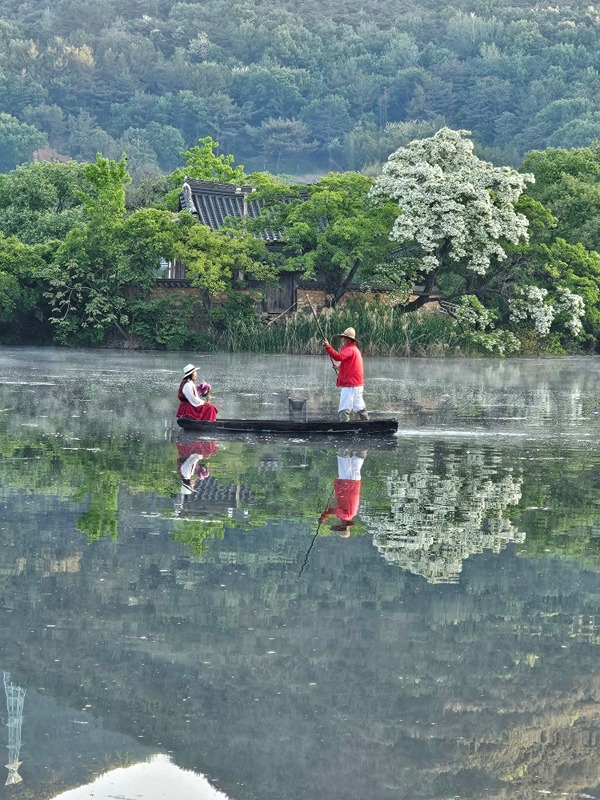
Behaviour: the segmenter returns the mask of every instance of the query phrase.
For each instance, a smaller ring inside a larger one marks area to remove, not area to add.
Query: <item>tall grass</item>
[[[376,302],[352,299],[339,309],[324,312],[319,315],[319,325],[311,313],[300,313],[293,317],[284,317],[268,325],[247,318],[230,320],[225,331],[215,332],[203,344],[212,350],[241,351],[261,353],[319,354],[323,352],[323,335],[334,343],[334,337],[350,326],[354,327],[364,353],[371,356],[439,356],[465,353],[460,346],[460,335],[447,315],[425,312],[405,314]]]

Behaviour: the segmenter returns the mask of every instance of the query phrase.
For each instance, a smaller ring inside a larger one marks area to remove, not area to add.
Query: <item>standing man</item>
[[[338,416],[340,422],[349,422],[351,413],[357,413],[361,420],[368,421],[369,417],[363,397],[364,381],[363,361],[360,351],[357,346],[357,341],[354,328],[348,327],[343,333],[338,335],[342,339],[339,353],[334,349],[325,338],[324,343],[324,348],[334,361],[340,362],[336,384],[341,389]]]

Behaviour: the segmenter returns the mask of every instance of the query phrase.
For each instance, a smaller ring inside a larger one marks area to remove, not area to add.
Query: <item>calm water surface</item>
[[[447,800],[451,798],[600,798],[600,458],[600,361],[593,359],[480,361],[368,360],[366,398],[373,416],[398,416],[400,435],[372,441],[225,436],[211,440],[178,433],[172,423],[180,368],[191,359],[215,388],[214,399],[224,417],[287,417],[287,394],[307,396],[309,416],[335,416],[337,401],[333,372],[326,358],[174,355],[0,348],[0,669],[6,762],[0,797],[75,800],[90,798],[236,800]]]

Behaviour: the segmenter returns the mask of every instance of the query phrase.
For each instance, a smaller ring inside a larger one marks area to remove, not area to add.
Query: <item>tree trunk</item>
[[[346,276],[346,277],[339,281],[335,281],[335,286],[333,289],[333,294],[334,300],[333,305],[335,306],[348,290],[348,289],[360,266],[360,262],[358,259],[352,267]]]
[[[437,269],[427,274],[425,279],[424,290],[422,294],[418,296],[413,300],[404,305],[395,307],[402,313],[409,313],[417,310],[429,302],[431,298],[430,295],[435,285],[435,281],[438,271]]]
[[[438,264],[438,267],[427,274],[425,278],[423,294],[403,306],[398,307],[402,313],[409,313],[417,310],[430,301],[430,295],[433,290],[438,272],[443,267],[445,258],[446,258],[451,248],[451,241],[448,237],[440,246],[436,255]]]

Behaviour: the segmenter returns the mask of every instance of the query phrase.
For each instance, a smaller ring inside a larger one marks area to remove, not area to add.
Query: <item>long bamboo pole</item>
[[[323,340],[327,342],[327,338],[324,333],[320,323],[319,319],[313,306],[309,296],[305,289],[301,289],[304,293],[306,299],[312,312]],[[333,358],[329,355],[331,363],[333,369],[337,375],[338,369],[335,365]]]

